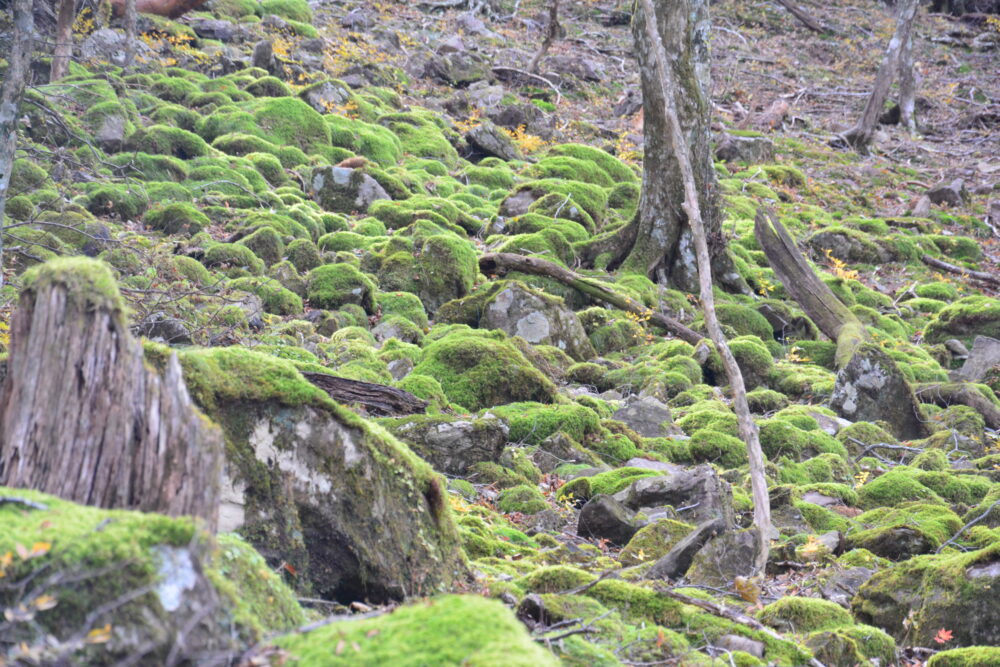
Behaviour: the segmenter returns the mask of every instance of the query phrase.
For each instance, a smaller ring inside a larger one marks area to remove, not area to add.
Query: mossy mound
[[[996,336],[1000,328],[1000,299],[984,296],[970,296],[962,298],[939,311],[935,317],[927,326],[924,333],[925,340],[931,343],[937,343],[953,337],[969,339],[977,335]]]
[[[305,667],[333,665],[394,665],[415,667],[419,665],[475,665],[485,667],[553,667],[559,663],[552,655],[531,639],[523,625],[500,602],[473,595],[451,595],[415,602],[375,618],[331,624],[307,633],[290,635],[275,642],[289,654],[289,664]],[[346,648],[339,652],[335,649],[341,642]]]

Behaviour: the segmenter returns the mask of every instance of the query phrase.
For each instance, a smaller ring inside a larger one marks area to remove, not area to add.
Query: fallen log
[[[348,379],[328,374],[312,372],[301,373],[309,382],[323,390],[334,400],[347,405],[356,404],[363,406],[369,413],[381,416],[405,415],[425,412],[428,402],[406,391],[389,386]]]
[[[989,273],[971,270],[933,258],[925,254],[921,256],[921,261],[930,266],[952,273],[984,282],[996,286],[1000,286],[1000,277]]]

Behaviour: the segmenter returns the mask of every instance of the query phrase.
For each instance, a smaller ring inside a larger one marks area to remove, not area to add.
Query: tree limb
[[[921,256],[921,261],[928,265],[942,270],[978,280],[993,285],[1000,286],[1000,277],[994,274],[971,270],[933,258],[925,254]]]

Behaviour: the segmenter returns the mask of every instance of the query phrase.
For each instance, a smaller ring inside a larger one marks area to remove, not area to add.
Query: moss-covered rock
[[[927,326],[924,333],[925,340],[932,343],[942,342],[950,338],[961,338],[970,339],[976,335],[995,336],[1000,329],[1000,299],[987,296],[976,295],[962,298],[941,310]]]
[[[989,665],[1000,664],[1000,647],[990,646],[972,646],[963,648],[945,650],[935,654],[927,661],[927,667],[978,667],[982,665]]]
[[[786,596],[764,607],[757,615],[759,620],[783,632],[804,633],[832,629],[854,624],[850,613],[835,603],[823,599],[792,596]]]
[[[317,308],[334,309],[347,304],[361,305],[368,313],[375,313],[375,297],[376,287],[373,281],[351,264],[342,263],[322,265],[310,271],[307,277],[308,287],[308,298],[311,305]]]

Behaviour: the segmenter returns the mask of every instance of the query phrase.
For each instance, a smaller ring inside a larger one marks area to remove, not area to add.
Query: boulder
[[[838,372],[833,393],[830,400],[830,407],[842,417],[849,420],[875,422],[882,420],[889,424],[897,438],[902,440],[926,437],[927,433],[924,421],[918,410],[917,403],[911,388],[895,363],[881,348],[871,344],[863,344],[855,353],[845,367]]]
[[[351,99],[351,92],[344,86],[336,82],[327,80],[307,87],[300,95],[303,100],[319,113],[329,113],[331,109],[337,106],[344,105]]]
[[[239,32],[239,28],[230,21],[217,19],[202,18],[194,21],[190,26],[200,38],[217,40],[225,43],[233,40]]]
[[[626,404],[613,413],[612,418],[623,423],[638,434],[644,437],[667,437],[676,433],[677,429],[673,425],[669,407],[653,396],[640,397],[634,396],[627,399]]]
[[[605,495],[598,495],[591,498],[584,506],[579,514],[577,532],[581,536],[608,540],[616,545],[625,545],[641,527],[635,522],[634,513],[625,507],[613,497]]]
[[[346,603],[364,599],[379,603],[448,587],[464,573],[456,529],[447,510],[443,480],[404,444],[340,406],[302,376],[291,362],[240,348],[215,348],[182,352],[181,365],[193,398],[223,429],[227,444],[219,531],[239,531],[276,567],[285,562],[297,572],[297,587],[309,594]]]
[[[523,160],[524,156],[508,135],[503,132],[491,122],[487,121],[475,126],[465,134],[465,138],[471,150],[469,159],[475,162],[486,157],[496,157],[506,161]]]
[[[824,599],[831,601],[845,608],[850,608],[851,601],[857,592],[875,573],[874,569],[859,566],[845,569],[837,567],[827,576],[821,577],[820,593]]]
[[[639,479],[615,496],[627,507],[633,510],[649,510],[669,505],[677,509],[682,520],[693,523],[701,523],[718,518],[722,519],[727,527],[735,524],[731,486],[717,474],[709,464],[702,464],[689,469],[685,469],[666,475]]]
[[[537,136],[545,140],[551,139],[556,131],[555,118],[552,114],[548,114],[532,103],[521,103],[504,106],[489,114],[489,118],[498,125],[512,131],[522,126],[526,133]]]
[[[718,143],[715,151],[717,159],[729,162],[742,162],[752,164],[769,163],[773,161],[774,151],[774,143],[769,139],[765,137],[742,136],[727,134]]]
[[[92,32],[82,43],[80,47],[80,56],[82,60],[95,60],[109,62],[114,65],[123,66],[125,61],[125,51],[126,37],[123,32],[105,28]],[[151,51],[150,47],[140,40],[135,43],[135,55],[140,58],[149,58]]]
[[[991,369],[1000,364],[1000,340],[986,336],[976,336],[973,342],[973,346],[961,368],[948,374],[951,380],[958,381],[980,382]]]
[[[934,185],[927,191],[926,195],[932,203],[950,206],[959,206],[967,200],[969,195],[966,189],[964,180],[959,178],[951,181],[942,181]]]
[[[457,420],[443,416],[411,416],[390,420],[384,423],[391,433],[411,446],[420,456],[433,465],[436,470],[452,475],[465,475],[470,467],[479,462],[498,462],[508,440],[509,428],[505,422],[486,412],[481,416],[470,419]]]
[[[149,315],[135,327],[135,334],[157,342],[161,342],[171,345],[188,345],[192,344],[191,334],[187,327],[182,320],[167,316],[162,310]]]
[[[491,73],[488,63],[481,56],[469,52],[433,54],[424,66],[423,76],[451,86],[463,87],[475,82],[489,78]]]
[[[755,528],[745,530],[724,532],[711,540],[694,556],[687,577],[692,583],[713,586],[727,586],[738,576],[748,577],[755,574],[754,564],[757,558],[759,543]]]
[[[311,196],[326,211],[341,213],[364,213],[373,202],[382,199],[390,199],[389,195],[375,179],[360,170],[343,167],[324,166],[314,169],[311,180]]]
[[[562,350],[575,360],[582,361],[597,355],[576,313],[566,307],[561,299],[527,287],[521,283],[510,282],[502,289],[493,294],[485,304],[477,325],[482,328],[500,329],[511,335],[519,336],[533,344],[552,345]]]
[[[729,526],[721,519],[713,519],[700,525],[673,546],[667,553],[657,560],[647,573],[646,577],[652,579],[676,579],[685,575],[691,566],[695,556],[705,545],[708,541],[725,531]]]

